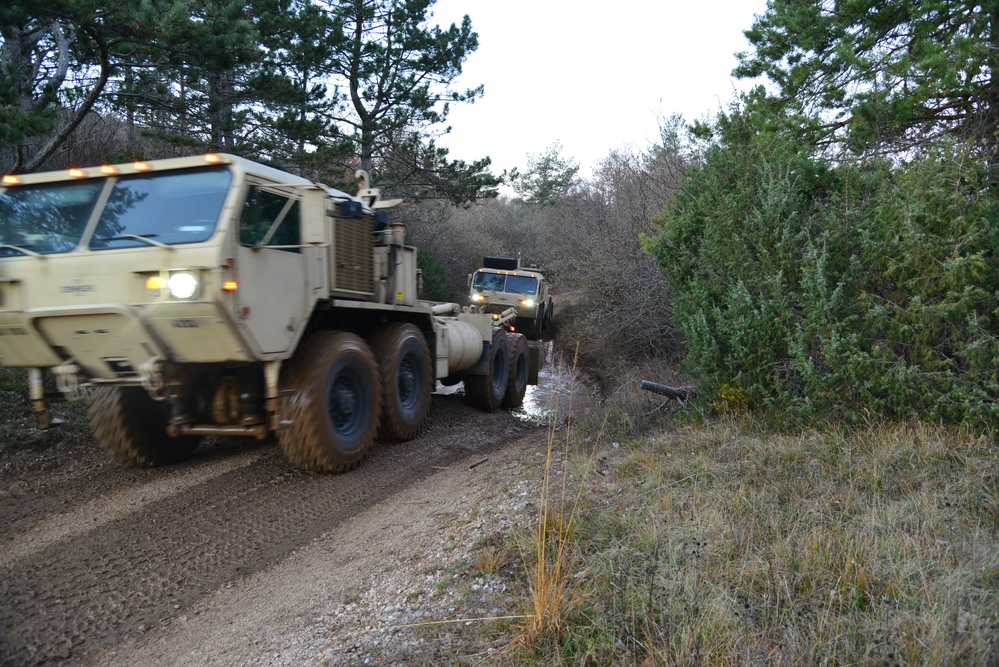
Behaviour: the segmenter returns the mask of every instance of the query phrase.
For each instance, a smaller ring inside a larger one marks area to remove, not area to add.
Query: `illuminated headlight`
[[[529,308],[534,307],[536,303],[535,300],[531,299],[525,299],[520,302],[522,306]]]
[[[189,299],[193,297],[197,294],[199,283],[198,279],[194,274],[187,272],[172,273],[166,282],[171,296],[177,299]]]
[[[474,302],[481,302],[485,301],[485,296],[482,294],[475,294],[471,296],[471,300]]]
[[[185,301],[196,300],[203,297],[204,286],[201,270],[189,268],[155,272],[145,272],[141,274],[145,276],[146,298],[155,301],[168,300]],[[234,283],[231,287],[223,288],[231,291],[237,289]]]

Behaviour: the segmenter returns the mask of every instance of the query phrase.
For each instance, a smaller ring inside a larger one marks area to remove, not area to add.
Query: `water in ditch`
[[[563,354],[556,349],[551,341],[542,341],[542,355],[544,360],[539,372],[538,385],[528,385],[522,406],[512,412],[517,418],[543,426],[553,419],[556,424],[562,424],[573,415],[589,414],[599,407],[600,398],[596,385],[581,369],[575,368],[571,358],[566,359]],[[461,394],[464,390],[462,385],[447,387],[438,383],[436,391],[441,394]]]

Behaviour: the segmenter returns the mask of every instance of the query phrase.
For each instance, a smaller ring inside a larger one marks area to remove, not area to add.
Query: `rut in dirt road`
[[[6,488],[14,482],[4,477],[2,518],[8,518],[0,564],[0,663],[6,666],[74,662],[179,615],[203,597],[274,564],[369,507],[431,475],[434,469],[474,452],[487,451],[534,427],[506,411],[487,414],[468,408],[458,396],[435,396],[430,422],[422,436],[408,443],[379,443],[365,464],[346,475],[320,475],[301,472],[289,466],[276,446],[257,447],[234,464],[228,457],[200,455],[179,474],[176,468],[139,474],[124,468],[107,468],[91,486],[85,477],[54,485],[44,484],[45,473],[34,482],[36,492]],[[161,480],[176,477],[176,489]],[[109,507],[109,498],[127,507]]]

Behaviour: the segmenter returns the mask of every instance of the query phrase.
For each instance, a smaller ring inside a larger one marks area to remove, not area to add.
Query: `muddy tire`
[[[542,334],[544,323],[544,311],[543,307],[538,307],[536,316],[530,325],[526,334],[528,339],[533,340],[539,340]]]
[[[142,387],[125,386],[121,387],[98,387],[92,391],[89,399],[88,416],[96,442],[113,456],[120,463],[140,467],[156,467],[171,464],[187,459],[198,445],[200,438],[194,437],[170,438],[166,432],[168,414],[166,404],[154,401]]]
[[[355,468],[365,458],[373,444],[380,417],[381,389],[378,364],[368,345],[356,335],[344,332],[322,332],[315,335],[302,346],[282,376],[282,390],[288,392],[282,404],[281,417],[286,426],[279,431],[279,442],[288,460],[300,469],[318,472],[343,472]]]
[[[380,367],[382,410],[378,438],[394,440],[411,440],[419,433],[429,414],[434,381],[429,349],[423,333],[413,324],[393,323],[385,326],[375,334],[371,341],[371,346]]]
[[[529,340],[536,340],[539,334],[540,319],[537,317],[532,318],[518,317],[515,326],[515,331],[521,333]]]
[[[483,375],[468,375],[464,376],[466,400],[471,406],[488,411],[493,411],[500,407],[506,392],[510,368],[510,353],[505,332],[501,329],[495,328],[487,362],[487,373]]]
[[[527,389],[529,373],[529,352],[525,337],[519,334],[509,333],[506,335],[510,354],[510,367],[506,391],[501,403],[504,408],[517,408],[522,405]]]

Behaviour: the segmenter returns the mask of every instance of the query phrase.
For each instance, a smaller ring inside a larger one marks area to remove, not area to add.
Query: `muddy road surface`
[[[139,470],[120,466],[92,444],[51,451],[26,450],[7,453],[0,464],[0,665],[87,664],[102,656],[116,655],[116,648],[135,645],[147,632],[187,617],[210,597],[291,560],[297,551],[322,538],[337,534],[338,528],[403,494],[433,483],[433,475],[455,462],[500,453],[508,442],[545,428],[523,414],[500,411],[488,414],[469,408],[459,395],[434,395],[431,418],[421,436],[409,443],[378,442],[367,460],[355,471],[339,475],[310,474],[293,469],[284,459],[278,446],[233,439],[201,445],[191,461],[165,469]],[[394,520],[404,524],[409,520],[405,513],[431,509],[398,510]],[[350,562],[350,551],[364,546],[346,543],[343,562]]]

